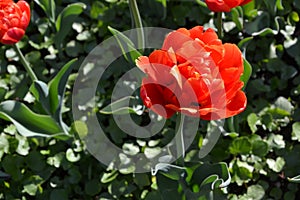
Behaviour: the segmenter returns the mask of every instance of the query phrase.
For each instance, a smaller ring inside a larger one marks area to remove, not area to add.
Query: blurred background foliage
[[[201,121],[195,141],[188,150],[185,162],[187,170],[171,169],[167,172],[160,172],[154,177],[150,173],[133,174],[129,171],[114,171],[101,164],[84,147],[72,125],[71,103],[72,87],[80,64],[90,51],[99,43],[112,35],[107,26],[123,31],[133,28],[127,0],[84,0],[79,2],[71,0],[59,0],[55,1],[35,0],[30,2],[32,9],[32,19],[26,35],[19,44],[21,48],[40,80],[48,83],[68,61],[77,58],[74,68],[67,82],[62,112],[63,121],[71,128],[69,139],[61,140],[54,138],[26,137],[17,132],[15,125],[0,119],[0,199],[114,199],[144,199],[148,200],[169,199],[204,199],[212,197],[216,199],[295,199],[300,196],[299,188],[300,160],[300,53],[300,25],[299,20],[300,2],[295,0],[254,0],[245,6],[236,8],[223,15],[225,33],[222,41],[238,44],[253,69],[252,75],[245,89],[248,99],[247,109],[225,126],[225,131],[212,151],[208,156],[200,160],[197,156],[208,126],[207,122]],[[206,8],[205,4],[199,0],[191,1],[139,0],[138,4],[144,26],[161,27],[175,29],[182,27],[190,28],[196,25],[202,25],[213,28],[216,16]],[[0,50],[0,101],[16,100],[25,104],[31,109],[39,113],[45,112],[37,102],[29,89],[31,82],[12,47],[1,45]],[[103,115],[101,123],[113,142],[119,145],[126,144],[134,145],[128,148],[154,148],[165,145],[170,137],[174,136],[175,118],[169,120],[161,135],[143,142],[134,141],[119,129],[109,115]],[[119,59],[99,84],[99,107],[103,107],[109,102],[115,80],[133,66],[124,59]],[[228,187],[220,189],[216,186],[217,174],[208,178],[211,169],[220,171],[219,177],[225,180],[229,177],[226,172],[227,166],[232,179]],[[69,17],[63,11],[69,4],[77,3]]]

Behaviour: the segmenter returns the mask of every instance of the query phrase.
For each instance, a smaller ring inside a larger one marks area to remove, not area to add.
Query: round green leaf
[[[88,181],[85,185],[85,193],[91,196],[93,196],[100,192],[101,190],[101,186],[100,182],[96,179],[95,179]]]
[[[254,141],[252,145],[252,152],[253,154],[261,157],[265,156],[268,152],[268,144],[266,142],[262,141]]]
[[[262,186],[260,185],[253,185],[247,188],[247,197],[250,199],[255,200],[259,200],[263,198],[265,194],[265,192]]]
[[[250,153],[251,149],[252,148],[251,143],[249,139],[245,137],[240,137],[242,138],[236,138],[232,143],[229,148],[230,152],[233,154],[246,154]]]

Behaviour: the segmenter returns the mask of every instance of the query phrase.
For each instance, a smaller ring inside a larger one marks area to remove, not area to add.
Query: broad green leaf
[[[252,113],[248,115],[247,118],[248,125],[250,128],[253,134],[254,133],[257,131],[257,126],[260,122],[260,120],[258,116],[254,113]]]
[[[264,1],[265,4],[268,10],[268,14],[269,12],[273,17],[276,13],[277,9],[277,5],[276,5],[278,0],[267,0],[269,1]]]
[[[109,26],[108,29],[113,35],[116,39],[122,51],[123,55],[127,61],[134,63],[137,58],[142,55],[136,48],[134,44],[127,36],[115,29]]]
[[[178,189],[179,185],[179,181],[177,180],[173,180],[160,173],[159,172],[156,176],[157,183],[158,187],[159,192],[160,191],[162,199],[182,199],[182,194]]]
[[[86,181],[84,191],[85,189],[85,193],[91,196],[94,196],[98,194],[101,190],[101,185],[98,179],[94,179]]]
[[[80,121],[75,121],[72,126],[73,130],[74,128],[75,130],[78,134],[81,139],[87,136],[88,134],[88,128],[86,124],[84,122]]]
[[[282,135],[277,135],[271,134],[268,139],[268,141],[267,141],[270,147],[273,148],[281,149],[285,148],[286,145]]]
[[[16,151],[19,154],[23,156],[27,156],[29,153],[30,148],[29,143],[26,137],[22,136],[17,134],[16,136],[15,134],[15,136],[18,141],[18,145]]]
[[[127,97],[122,98],[114,102],[113,102],[102,109],[101,108],[100,113],[105,114],[116,114],[120,115],[124,114],[133,113],[138,114],[137,110],[133,108],[129,107],[129,103],[130,99],[135,99],[135,98],[131,96],[127,96]]]
[[[50,199],[48,200],[67,200],[69,199],[67,190],[63,189],[53,189],[50,194]]]
[[[263,198],[265,194],[265,192],[262,186],[257,184],[258,185],[251,185],[251,186],[247,188],[247,198],[254,200],[259,200]]]
[[[289,100],[284,97],[278,97],[275,102],[274,104],[276,108],[283,110],[289,113],[289,115],[290,115],[294,108],[294,107]]]
[[[35,196],[38,190],[38,185],[33,183],[29,183],[31,184],[24,185],[24,188],[22,192],[25,192],[32,196]]]
[[[35,97],[41,104],[46,112],[60,125],[64,131],[64,132],[68,132],[67,128],[68,129],[62,120],[61,112],[63,100],[64,98],[65,89],[67,82],[69,76],[71,72],[74,65],[73,65],[77,59],[73,59],[63,66],[62,68],[54,78],[47,84],[41,81],[35,81],[30,88],[30,90]]]
[[[247,37],[243,39],[238,43],[238,46],[240,49],[244,49],[247,45],[249,42],[253,40],[253,37]]]
[[[248,164],[247,162],[241,161],[238,159],[235,161],[234,162],[232,170],[234,174],[233,180],[239,185],[241,185],[246,182],[247,182],[252,179],[253,175],[254,168],[253,166]]]
[[[274,160],[270,158],[267,159],[266,162],[269,168],[275,172],[279,173],[283,168],[285,164],[285,160],[281,157],[277,157],[276,160]]]
[[[209,176],[201,183],[201,187],[202,185],[211,184],[217,180],[218,180],[219,176],[218,178],[218,175],[214,174]]]
[[[60,47],[61,42],[64,41],[65,38],[71,29],[73,23],[77,16],[81,14],[86,7],[87,6],[83,3],[73,3],[64,8],[60,14],[58,16],[56,22],[56,27],[57,33],[55,37],[55,43],[57,47]]]
[[[300,122],[295,122],[294,124],[293,122],[292,129],[292,140],[298,140],[300,143]]]
[[[231,144],[229,148],[230,152],[233,154],[247,154],[251,151],[252,147],[250,140],[246,137],[239,137],[241,138],[236,138]]]
[[[145,45],[145,39],[142,21],[138,7],[137,2],[134,0],[129,0],[129,2],[128,2],[131,15],[131,19],[134,25],[132,28],[136,31],[137,43],[138,48],[140,49],[144,49]]]
[[[156,190],[152,190],[148,192],[146,196],[145,200],[162,200],[161,194],[157,191]]]
[[[25,55],[25,57],[28,62],[33,64],[34,63],[38,62],[41,58],[41,53],[38,51],[32,51],[28,53]]]
[[[252,152],[253,154],[261,157],[265,156],[268,152],[268,145],[265,141],[259,140],[257,140],[253,142],[252,145]]]
[[[239,20],[240,16],[239,12],[237,8],[233,8],[232,10],[231,8],[231,13],[233,22],[235,23],[237,28],[239,29],[237,30],[241,30],[243,29],[243,25],[241,20],[240,19]]]
[[[4,98],[7,92],[8,91],[4,88],[0,87],[0,100],[1,102]]]
[[[40,152],[33,150],[31,150],[29,154],[26,158],[26,162],[29,168],[35,171],[42,171],[46,165],[46,160],[45,162],[44,157]]]
[[[54,0],[35,0],[35,1],[44,11],[49,18],[52,23],[56,22],[55,21],[55,15],[56,5]]]
[[[77,59],[73,59],[63,66],[62,68],[54,78],[48,83],[49,91],[49,97],[51,112],[55,119],[59,122],[61,122],[61,109],[64,96],[64,94],[68,78],[72,70],[74,65],[73,65]]]
[[[270,192],[270,196],[274,198],[275,199],[282,199],[282,195],[283,193],[281,189],[276,187],[274,187]]]
[[[0,118],[10,121],[15,125],[17,129],[20,134],[26,137],[35,136],[44,136],[42,137],[60,136],[65,135],[64,132],[55,120],[50,117],[51,116],[37,114],[33,112],[27,107],[23,104],[19,102],[13,101],[5,101],[0,104]]]
[[[200,187],[202,187],[208,184],[210,184],[210,189],[212,190],[218,187],[224,187],[228,186],[231,180],[231,178],[227,164],[223,162],[219,162],[221,163],[213,164],[214,165],[204,163],[194,170],[194,172],[191,179],[191,183],[200,185]]]
[[[41,81],[36,81],[31,85],[30,90],[34,96],[43,107],[48,114],[51,115],[51,106],[49,98],[49,89],[46,83],[45,83]]]
[[[244,60],[244,71],[240,79],[241,79],[242,82],[244,82],[243,90],[245,88],[251,76],[252,72],[252,67],[250,63],[245,59]]]
[[[282,5],[282,0],[276,0],[276,6],[278,10],[284,10],[283,3]]]
[[[150,182],[148,174],[142,173],[138,173],[134,175],[134,179],[133,180],[137,185],[141,190],[143,187],[151,185],[151,180]]]

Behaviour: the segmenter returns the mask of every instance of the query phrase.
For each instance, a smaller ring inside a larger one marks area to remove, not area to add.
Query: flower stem
[[[218,12],[217,15],[217,20],[216,24],[218,32],[218,35],[221,40],[223,37],[222,21],[222,12]]]
[[[33,82],[38,80],[38,79],[35,74],[31,68],[29,63],[28,62],[25,58],[23,54],[17,44],[14,44],[13,46],[19,58],[25,69],[29,75],[32,81]]]
[[[144,49],[145,44],[143,27],[142,22],[139,11],[136,0],[129,0],[129,5],[131,16],[133,20],[134,27],[137,29],[138,45],[138,49]]]
[[[185,116],[178,113],[176,122],[175,135],[177,155],[177,164],[181,166],[184,166],[185,148],[184,146],[183,129],[183,125],[185,117]]]
[[[232,132],[236,132],[234,122],[234,117],[230,117],[229,119],[228,117],[228,127],[231,133]]]

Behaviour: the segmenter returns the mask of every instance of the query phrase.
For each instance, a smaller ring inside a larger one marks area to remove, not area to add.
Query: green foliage
[[[130,97],[111,102],[111,96],[116,80],[133,67],[135,59],[141,54],[122,32],[131,28],[132,23],[127,0],[113,0],[97,1],[85,0],[80,3],[69,0],[56,1],[36,0],[31,2],[32,12],[32,19],[25,36],[19,44],[22,51],[39,79],[32,84],[14,50],[11,46],[0,46],[0,195],[0,199],[142,199],[150,200],[169,199],[275,199],[295,199],[299,196],[300,168],[299,154],[300,150],[300,73],[300,31],[299,22],[300,2],[291,0],[254,0],[250,3],[223,14],[224,42],[236,43],[245,55],[243,80],[248,102],[247,109],[238,116],[228,120],[215,147],[205,158],[199,159],[199,152],[205,143],[205,135],[210,127],[208,123],[201,121],[196,137],[187,152],[181,168],[163,165],[155,175],[148,173],[134,174],[129,171],[117,171],[102,164],[90,154],[81,138],[89,131],[83,122],[73,122],[71,111],[72,89],[79,65],[93,48],[108,37],[115,36],[126,55],[113,63],[99,82],[96,101],[101,125],[111,141],[122,148],[128,155],[143,152],[150,156],[156,153],[174,137],[175,122],[173,118],[167,120],[165,127],[155,136],[145,139],[139,139],[129,136],[119,129],[109,113],[119,114],[130,113],[133,120],[138,124],[147,125],[149,119],[145,116],[141,101],[137,92]],[[215,27],[214,13],[210,12],[203,1],[140,0],[138,4],[143,25],[176,29],[180,27],[190,28],[196,25]]]

